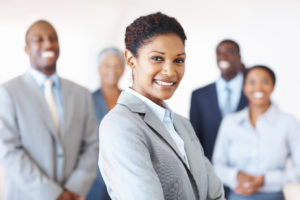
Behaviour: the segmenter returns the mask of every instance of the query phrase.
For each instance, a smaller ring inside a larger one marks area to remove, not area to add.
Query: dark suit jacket
[[[191,100],[190,115],[190,120],[199,139],[203,147],[205,155],[210,161],[213,153],[214,146],[218,131],[222,118],[221,110],[220,110],[217,96],[216,83],[212,83],[202,88],[193,91]],[[240,101],[238,106],[237,111],[243,109],[248,103],[247,99],[242,92]]]

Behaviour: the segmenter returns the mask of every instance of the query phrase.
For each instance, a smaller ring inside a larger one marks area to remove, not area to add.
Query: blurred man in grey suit
[[[56,72],[56,64],[59,54],[59,44],[57,34],[54,28],[49,22],[41,20],[31,25],[26,34],[26,41],[25,52],[29,55],[31,67],[26,73],[3,84],[0,88],[0,158],[6,172],[6,181],[4,195],[4,200],[55,200],[75,200],[80,199],[86,195],[96,175],[98,146],[97,137],[97,124],[94,116],[91,96],[88,90],[74,83],[59,77]]]

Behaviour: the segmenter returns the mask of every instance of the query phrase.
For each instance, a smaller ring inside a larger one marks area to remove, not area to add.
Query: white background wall
[[[232,38],[240,44],[243,61],[247,66],[258,64],[265,64],[271,66],[275,71],[278,77],[278,83],[273,98],[282,109],[300,118],[300,79],[299,75],[300,69],[299,63],[300,53],[300,1],[286,0],[213,0],[208,1],[202,0],[195,1],[189,0],[92,0],[28,0],[24,1],[16,0],[0,0],[0,83],[24,72],[29,66],[28,56],[24,52],[24,36],[27,28],[32,22],[41,18],[46,19],[53,23],[59,34],[61,53],[58,64],[58,71],[60,75],[79,83],[93,90],[98,86],[98,78],[96,73],[96,56],[99,50],[105,47],[113,45],[124,50],[124,34],[126,26],[139,16],[157,11],[161,11],[177,18],[183,26],[188,38],[186,46],[187,58],[186,73],[181,85],[169,103],[170,107],[178,113],[188,116],[190,97],[192,90],[215,80],[219,75],[215,59],[215,47],[219,41],[225,38]],[[121,83],[122,88],[127,87],[130,74],[128,69]]]

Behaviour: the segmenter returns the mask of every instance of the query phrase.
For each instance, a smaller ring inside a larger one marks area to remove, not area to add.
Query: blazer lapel
[[[175,142],[168,131],[163,124],[158,118],[146,105],[142,100],[135,96],[126,92],[122,92],[118,101],[118,103],[127,107],[133,112],[144,114],[144,119],[145,123],[149,125],[152,129],[157,134],[169,145],[184,164],[185,165],[186,165],[182,156]]]
[[[60,142],[60,138],[59,138],[55,128],[55,126],[49,110],[48,106],[42,93],[41,90],[37,84],[33,79],[29,73],[27,73],[23,75],[24,79],[23,79],[27,84],[24,85],[24,87],[27,87],[28,85],[28,90],[30,93],[29,95],[33,98],[33,104],[34,104],[35,101],[37,101],[37,105],[34,105],[34,112],[39,112],[37,113],[41,116],[40,117],[44,123],[56,140]]]
[[[199,163],[197,163],[199,155],[197,154],[195,154],[194,149],[193,139],[197,139],[196,135],[195,134],[194,138],[190,138],[192,133],[187,132],[189,131],[184,125],[182,121],[178,115],[176,114],[174,114],[174,126],[176,130],[176,131],[180,136],[183,139],[184,143],[185,150],[189,164],[189,170],[191,173],[192,177],[193,177],[195,182],[199,185],[198,180],[202,180],[201,179],[201,172],[199,169],[199,167],[195,168],[195,166],[199,166]],[[194,130],[190,130],[191,132]]]
[[[210,91],[211,97],[211,103],[213,105],[209,107],[211,108],[213,113],[215,113],[216,119],[216,120],[221,121],[222,119],[222,112],[221,112],[218,100],[218,96],[216,87],[216,83],[212,85],[214,86],[212,87],[211,88],[211,93]]]
[[[72,85],[68,84],[68,82],[64,79],[61,78],[61,89],[63,100],[63,116],[64,120],[63,121],[63,126],[61,130],[61,138],[62,138],[67,135],[66,134],[71,122],[73,113],[72,111],[74,111],[74,98],[72,94]]]

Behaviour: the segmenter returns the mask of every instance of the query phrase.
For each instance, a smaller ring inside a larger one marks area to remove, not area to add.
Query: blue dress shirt
[[[216,85],[217,95],[219,107],[224,117],[224,113],[226,109],[226,103],[227,93],[226,89],[229,88],[231,92],[231,98],[230,96],[231,102],[230,107],[232,112],[236,111],[241,97],[241,95],[243,84],[243,77],[242,73],[238,73],[232,80],[228,81],[228,82],[221,77],[216,81]]]
[[[52,88],[53,94],[56,104],[59,116],[60,129],[63,130],[63,100],[61,88],[61,82],[56,72],[53,74],[49,76],[47,76],[41,72],[37,70],[32,67],[30,67],[29,70],[29,72],[32,77],[36,82],[40,88],[42,93],[44,93],[44,83],[46,79],[50,79],[53,81],[53,85]]]
[[[248,107],[243,110],[225,117],[221,124],[217,139],[213,157],[213,162],[217,175],[222,179],[223,183],[233,189],[237,186],[237,182],[236,178],[239,170],[253,175],[264,175],[265,182],[259,192],[277,192],[282,191],[283,185],[287,183],[300,183],[300,126],[297,120],[292,116],[282,112],[275,106],[271,105],[265,113],[258,118],[255,129],[252,125],[249,118],[249,111]],[[293,168],[286,168],[286,162],[290,157],[293,164]]]
[[[177,132],[176,131],[174,127],[173,120],[174,113],[169,110],[171,109],[166,109],[167,107],[168,106],[164,105],[166,108],[164,108],[156,104],[144,96],[138,93],[132,89],[131,88],[127,88],[125,91],[129,93],[134,95],[142,100],[150,109],[160,120],[164,125],[168,131],[175,143],[184,159],[184,160],[188,167],[189,167],[188,159],[186,154],[184,146],[184,142]]]

